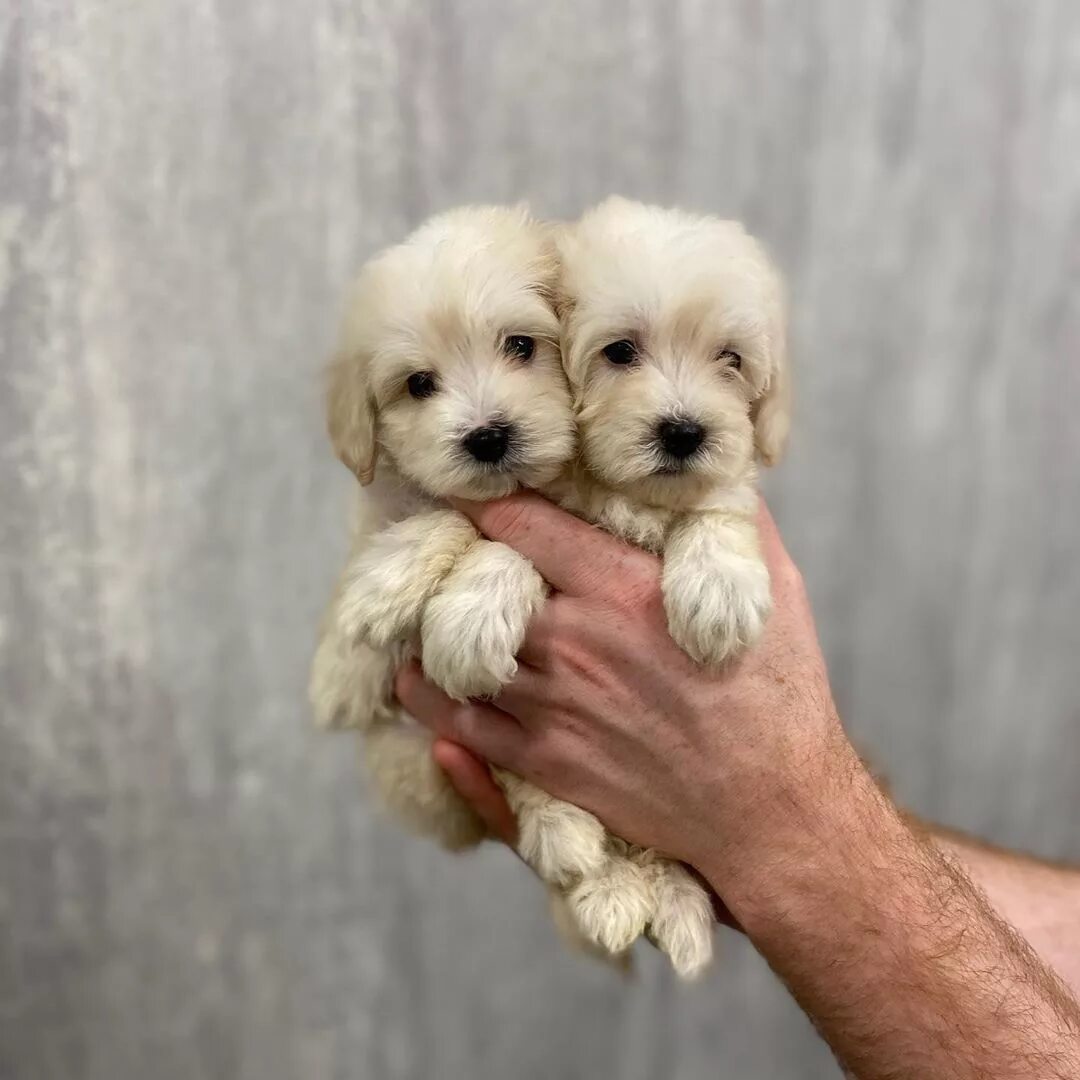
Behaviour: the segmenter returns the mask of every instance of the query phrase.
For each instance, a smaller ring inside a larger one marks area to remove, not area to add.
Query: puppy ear
[[[331,360],[327,373],[326,408],[328,434],[337,456],[355,474],[361,485],[370,484],[373,479],[377,453],[375,408],[369,392],[366,361],[362,355],[341,349]]]
[[[755,446],[759,459],[768,467],[779,462],[786,447],[791,421],[792,396],[791,375],[787,352],[786,319],[782,308],[773,323],[770,334],[770,377],[762,393],[751,406],[751,417],[754,427]]]

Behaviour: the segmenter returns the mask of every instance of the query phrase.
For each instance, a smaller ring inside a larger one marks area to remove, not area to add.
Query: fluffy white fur
[[[477,842],[483,829],[431,762],[428,743],[389,700],[391,671],[418,641],[427,675],[457,699],[495,694],[513,675],[526,624],[546,598],[546,587],[530,564],[508,548],[480,539],[466,519],[439,504],[442,495],[494,498],[523,486],[539,488],[579,515],[665,557],[664,594],[672,635],[700,663],[719,663],[758,638],[768,612],[769,590],[753,527],[755,454],[769,463],[779,455],[786,433],[789,397],[779,282],[759,247],[739,226],[612,199],[556,235],[520,210],[472,209],[444,214],[368,265],[358,282],[331,377],[327,416],[335,449],[367,488],[354,534],[353,552],[324,625],[312,673],[311,698],[321,723],[365,729],[370,765],[384,800],[405,822],[455,848]],[[646,930],[683,976],[697,974],[711,959],[712,906],[703,888],[680,864],[608,837],[595,817],[499,770],[497,776],[520,823],[519,852],[551,888],[563,935],[620,956]],[[496,420],[514,430],[513,453],[496,466],[473,461],[462,449],[463,435]],[[657,446],[657,424],[668,417],[693,419],[706,430],[700,453],[676,463]],[[634,344],[634,362],[617,368],[604,358],[604,347],[622,339]],[[417,371],[431,374],[438,390],[420,401],[409,395],[406,380]],[[533,355],[523,362],[507,344],[524,334],[536,343]],[[573,415],[582,443],[574,462]]]

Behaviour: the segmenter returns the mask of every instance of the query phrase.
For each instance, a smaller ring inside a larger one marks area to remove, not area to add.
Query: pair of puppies
[[[406,656],[418,652],[428,677],[455,698],[495,695],[514,675],[520,641],[548,591],[535,569],[513,550],[479,537],[471,523],[442,502],[447,495],[489,500],[528,486],[632,543],[662,554],[664,600],[672,636],[702,664],[719,664],[759,637],[769,610],[769,585],[754,529],[756,459],[774,462],[786,438],[790,398],[781,282],[758,244],[737,224],[610,198],[571,226],[545,226],[522,209],[469,208],[440,215],[366,265],[356,285],[330,375],[328,426],[335,450],[366,488],[357,511],[351,553],[325,621],[312,672],[311,697],[320,723],[363,729],[369,766],[385,802],[406,822],[455,849],[479,842],[484,828],[432,761],[429,743],[392,700],[392,674]],[[499,770],[496,774],[519,821],[519,852],[552,890],[558,922],[585,942],[618,956],[645,931],[685,977],[699,972],[711,959],[711,906],[707,894],[680,864],[611,837],[593,816]]]

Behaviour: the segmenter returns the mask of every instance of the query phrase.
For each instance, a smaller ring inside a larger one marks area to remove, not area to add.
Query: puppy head
[[[560,360],[558,321],[553,307],[558,255],[549,229],[532,219],[524,208],[464,208],[434,217],[401,244],[376,257],[361,271],[347,313],[340,348],[331,365],[328,398],[328,428],[337,453],[364,484],[371,481],[380,452],[430,495],[488,499],[551,480],[574,452],[574,426],[569,392]]]
[[[755,455],[770,465],[782,454],[789,424],[790,391],[785,346],[784,306],[780,279],[759,244],[737,223],[652,207],[613,197],[558,234],[561,256],[560,308],[564,323],[563,356],[576,404],[583,462],[602,483],[654,505],[685,508],[718,488],[731,488],[752,475]]]

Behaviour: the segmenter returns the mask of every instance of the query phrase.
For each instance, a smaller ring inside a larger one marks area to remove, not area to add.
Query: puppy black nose
[[[505,456],[510,442],[510,430],[505,424],[491,424],[472,429],[463,439],[464,448],[477,460],[486,463],[496,463]]]
[[[678,459],[688,458],[698,450],[705,438],[705,428],[696,422],[681,420],[665,420],[660,423],[657,429],[660,441],[666,453]]]

